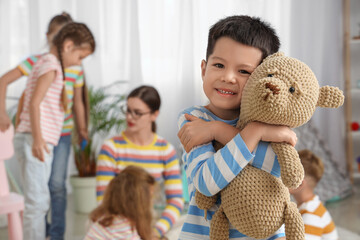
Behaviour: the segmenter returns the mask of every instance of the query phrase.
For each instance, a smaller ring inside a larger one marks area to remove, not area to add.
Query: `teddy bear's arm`
[[[277,156],[281,171],[281,178],[285,186],[289,188],[294,189],[298,187],[302,183],[304,176],[304,170],[299,157],[297,150],[289,144],[285,143],[271,143],[272,148]]]

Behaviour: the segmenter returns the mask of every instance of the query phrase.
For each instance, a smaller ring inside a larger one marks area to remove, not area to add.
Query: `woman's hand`
[[[42,139],[34,139],[32,147],[32,152],[33,156],[37,158],[41,161],[44,162],[44,150],[49,154],[50,152],[45,141],[41,138]]]
[[[210,142],[215,139],[214,138],[212,132],[211,133],[212,128],[210,127],[211,123],[212,122],[207,122],[194,116],[187,114],[185,114],[185,118],[190,122],[185,123],[178,133],[178,137],[186,152],[190,152],[191,149],[196,146]]]
[[[4,113],[0,114],[0,131],[3,132],[8,129],[11,124],[11,120],[10,119],[6,113],[5,111]]]

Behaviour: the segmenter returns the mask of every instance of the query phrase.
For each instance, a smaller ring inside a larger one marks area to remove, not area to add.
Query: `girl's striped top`
[[[71,134],[74,125],[73,114],[72,110],[73,104],[74,88],[81,88],[84,84],[84,77],[83,70],[81,66],[72,66],[65,69],[65,88],[68,100],[67,108],[65,114],[64,121],[61,133],[61,136],[66,136]],[[37,61],[41,55],[35,55],[29,57],[17,66],[24,75],[27,76],[31,73],[34,65]]]
[[[160,219],[156,222],[155,227],[160,236],[164,235],[178,219],[183,208],[182,186],[179,162],[174,147],[163,138],[156,133],[153,141],[150,145],[144,146],[136,145],[129,140],[123,132],[118,136],[107,140],[103,145],[100,152],[97,163],[97,199],[99,203],[102,200],[105,188],[108,184],[121,170],[130,165],[134,165],[142,167],[150,173],[159,183],[164,184],[166,199],[166,206],[162,214]]]
[[[254,166],[264,170],[279,178],[280,174],[280,168],[276,156],[269,143],[260,142],[253,153],[250,152],[239,134],[238,134],[221,149],[216,152],[213,146],[212,142],[195,147],[188,153],[184,152],[183,157],[184,167],[186,172],[190,197],[189,209],[180,235],[180,239],[209,239],[209,232],[210,222],[214,213],[220,207],[221,199],[208,211],[206,221],[204,218],[204,211],[198,208],[195,201],[195,193],[196,189],[203,194],[207,196],[213,196],[227,186],[240,172],[249,163]],[[202,106],[195,106],[182,111],[179,116],[178,125],[180,129],[187,121],[185,118],[185,113],[195,116],[206,121],[221,121],[236,127],[237,120],[225,120],[221,119]],[[231,224],[229,232],[230,239],[252,239],[237,231]],[[283,226],[268,239],[276,239],[285,235]]]
[[[338,240],[338,234],[334,223],[329,213],[325,207],[319,199],[319,198],[316,194],[312,199],[304,203],[299,206],[299,210],[302,216],[304,222],[305,228],[305,240]]]
[[[141,239],[136,230],[137,229],[132,229],[131,226],[130,221],[126,218],[119,216],[115,217],[114,216],[113,222],[110,226],[106,227],[103,226],[97,222],[93,223],[87,233],[84,239],[85,240],[100,240],[98,239],[105,240],[139,240]]]
[[[63,77],[60,63],[54,55],[49,53],[41,56],[35,64],[28,78],[25,91],[24,92],[24,98],[23,109],[20,115],[20,122],[16,130],[18,132],[31,132],[31,128],[29,107],[32,96],[39,77],[51,71],[56,71],[56,76],[46,93],[39,107],[40,109],[40,126],[43,139],[50,144],[57,145],[60,136],[64,118],[64,113],[61,101],[61,96],[63,85]]]

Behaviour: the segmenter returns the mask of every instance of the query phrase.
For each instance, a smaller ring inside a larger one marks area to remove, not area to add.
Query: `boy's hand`
[[[212,134],[210,124],[211,126],[211,122],[207,122],[194,116],[187,114],[185,114],[185,118],[190,122],[185,123],[178,133],[178,137],[184,148],[186,152],[190,152],[191,149],[196,146],[210,142],[214,140],[214,136]]]
[[[41,161],[44,162],[44,155],[43,150],[44,150],[49,154],[50,152],[45,141],[42,139],[34,139],[32,147],[32,152],[33,156],[37,158]]]
[[[10,119],[6,113],[2,113],[1,115],[0,113],[0,131],[3,132],[8,129],[11,124],[11,120]]]
[[[297,139],[296,133],[290,128],[286,126],[274,125],[266,124],[262,123],[263,125],[262,131],[261,138],[262,141],[271,142],[284,142],[288,143],[294,147],[296,145]]]

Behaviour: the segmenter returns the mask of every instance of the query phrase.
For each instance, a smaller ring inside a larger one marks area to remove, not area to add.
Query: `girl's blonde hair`
[[[150,174],[140,167],[132,166],[128,166],[123,170],[114,178],[110,182],[105,191],[102,203],[94,210],[90,213],[90,219],[94,222],[98,221],[102,226],[106,227],[111,225],[115,216],[121,215],[126,218],[131,222],[132,228],[135,228],[142,239],[146,240],[151,239],[152,231],[151,225],[152,219],[152,198],[151,187],[155,185],[155,179]]]
[[[79,47],[84,44],[88,44],[91,52],[95,52],[95,40],[93,35],[90,30],[86,25],[82,23],[70,22],[63,27],[56,35],[53,40],[53,45],[56,46],[63,73],[63,77],[65,81],[65,75],[62,56],[62,51],[65,40],[69,40],[73,41],[74,45]],[[62,98],[61,98],[64,111],[66,111],[67,105],[67,99],[66,92],[64,87],[62,91]]]
[[[322,176],[324,171],[324,167],[323,163],[319,157],[314,154],[314,153],[307,149],[305,149],[298,152],[305,172],[305,176],[311,177],[314,181],[315,185],[319,182]]]

